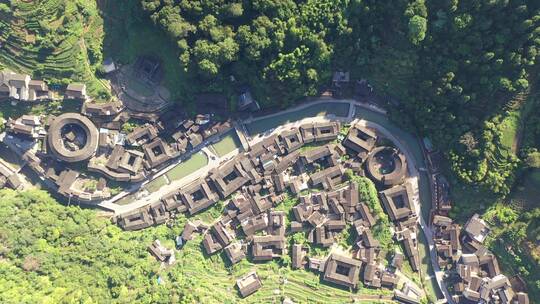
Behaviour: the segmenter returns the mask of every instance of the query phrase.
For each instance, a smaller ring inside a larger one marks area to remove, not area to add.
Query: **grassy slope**
[[[535,169],[525,174],[513,191],[510,200],[517,201],[521,204],[527,209],[531,209],[540,207],[540,169]]]
[[[278,261],[263,263],[253,263],[246,259],[235,265],[230,265],[225,257],[223,252],[209,256],[205,254],[201,244],[203,236],[199,236],[187,243],[177,254],[178,264],[171,268],[163,270],[157,274],[164,278],[167,286],[184,290],[190,290],[196,302],[205,303],[280,303],[284,297],[289,297],[296,303],[343,303],[352,302],[354,297],[364,294],[377,294],[388,295],[392,293],[387,290],[377,290],[362,288],[352,293],[348,290],[322,282],[318,274],[307,271],[293,271],[289,267],[280,265]],[[237,290],[234,286],[237,279],[251,270],[256,270],[263,283],[263,287],[255,294],[245,299],[241,299]],[[212,223],[220,216],[223,209],[223,204],[219,204],[195,216],[191,219],[200,219],[207,223]],[[291,203],[286,205],[280,205],[277,209],[287,211],[295,205]],[[182,226],[186,219],[181,215],[175,226]],[[149,229],[162,229],[161,226]]]
[[[540,261],[537,256],[535,261],[534,254],[538,255],[538,252],[534,253],[533,251],[538,250],[537,241],[538,236],[527,233],[527,240],[519,243],[511,236],[512,227],[517,221],[509,218],[518,218],[525,210],[529,210],[531,206],[524,206],[518,203],[499,203],[489,208],[482,216],[488,221],[492,230],[486,244],[496,255],[503,271],[506,275],[510,277],[518,275],[525,280],[531,299],[538,299],[540,296],[540,287],[537,282],[540,282]],[[540,187],[540,175],[523,180],[530,186]],[[525,225],[529,227],[534,227],[532,222],[526,220]],[[535,183],[530,179],[539,178]],[[525,222],[525,219],[520,220]]]
[[[137,57],[141,55],[151,55],[159,57],[162,62],[162,66],[164,70],[164,80],[163,85],[169,89],[173,100],[183,97],[190,88],[184,85],[187,76],[178,59],[179,56],[176,45],[168,38],[164,32],[156,28],[146,16],[142,16],[138,1],[131,1],[129,2],[104,0],[99,2],[99,7],[104,19],[104,57],[111,57],[122,64],[126,64],[134,62]]]
[[[520,111],[511,111],[503,120],[500,126],[501,130],[503,133],[502,139],[502,143],[506,148],[511,149],[514,143],[514,141],[518,133],[521,117]]]
[[[186,75],[178,60],[178,53],[176,47],[164,33],[153,26],[147,17],[142,18],[136,1],[129,2],[113,1],[57,0],[47,0],[36,3],[17,2],[14,17],[4,15],[0,17],[0,22],[9,26],[11,33],[6,32],[0,33],[0,41],[6,45],[0,49],[0,68],[4,67],[16,71],[28,73],[38,78],[44,78],[51,84],[65,84],[71,81],[81,81],[87,84],[89,93],[95,97],[109,90],[107,82],[95,76],[95,72],[101,64],[101,58],[111,57],[121,64],[132,63],[139,55],[156,55],[161,59],[164,70],[164,85],[170,90],[172,99],[184,98],[189,95],[190,87],[184,85]],[[49,55],[45,56],[39,49],[38,44],[28,37],[34,37],[41,29],[42,19],[58,41],[55,50]]]
[[[3,257],[0,261],[0,302],[5,303],[139,303],[176,303],[183,293],[192,296],[184,303],[280,303],[284,296],[290,297],[297,303],[350,303],[354,297],[364,294],[389,294],[390,292],[362,288],[354,293],[320,282],[319,275],[304,271],[293,271],[274,262],[254,264],[246,260],[234,266],[226,264],[221,253],[207,257],[201,247],[201,236],[187,243],[183,249],[176,253],[178,263],[170,267],[162,267],[145,249],[154,239],[160,239],[165,246],[171,247],[175,236],[181,233],[186,218],[182,215],[171,225],[162,225],[139,231],[125,232],[105,219],[96,217],[95,211],[59,205],[44,192],[36,191],[19,194],[9,190],[1,190],[0,194],[3,204],[0,210],[0,251]],[[263,282],[263,288],[255,294],[245,299],[240,298],[234,286],[236,279],[251,270],[256,270]],[[223,205],[219,204],[195,217],[210,223],[220,215]]]
[[[540,262],[534,259],[531,253],[538,253],[540,249],[536,240],[529,235],[527,241],[519,244],[505,235],[511,229],[505,225],[494,222],[493,237],[494,241],[490,243],[490,248],[498,257],[503,271],[509,275],[520,275],[526,282],[532,299],[540,298],[540,287],[537,282],[540,282]],[[522,132],[526,132],[527,120],[530,115],[534,115],[534,109],[538,104],[538,96],[535,92],[535,88],[539,85],[531,79],[532,88],[515,97],[514,107],[504,113],[500,127],[502,134],[502,144],[510,151],[517,154],[520,148],[520,143],[523,136]],[[497,204],[482,215],[489,218],[494,211],[506,208],[518,214],[540,207],[538,197],[540,197],[540,170],[536,169],[527,172],[517,181],[506,202]]]

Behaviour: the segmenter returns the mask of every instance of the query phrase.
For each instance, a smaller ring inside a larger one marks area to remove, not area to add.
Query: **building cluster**
[[[440,269],[445,272],[445,283],[452,296],[454,303],[474,303],[529,304],[529,298],[519,277],[509,278],[502,274],[496,256],[488,250],[484,243],[490,232],[490,228],[485,221],[480,218],[478,214],[471,217],[463,227],[452,220],[449,215],[452,206],[450,196],[450,184],[440,171],[442,156],[440,152],[434,149],[428,139],[424,139],[424,146],[431,175],[432,191],[432,204],[431,225],[433,232],[433,241],[435,245],[437,256],[437,262]]]
[[[212,170],[206,177],[198,179],[178,190],[164,196],[160,202],[133,211],[119,216],[118,221],[124,229],[140,229],[154,224],[151,218],[141,226],[139,220],[132,224],[132,219],[140,219],[147,218],[147,214],[151,213],[152,206],[157,205],[168,213],[183,212],[196,213],[211,206],[221,200],[225,200],[239,189],[246,198],[246,206],[242,207],[249,209],[245,217],[265,212],[282,199],[279,194],[284,192],[290,184],[292,188],[299,188],[301,183],[300,178],[296,178],[292,181],[285,181],[285,171],[299,158],[299,151],[295,151],[302,146],[294,142],[285,140],[283,136],[273,136],[252,147],[249,152],[238,155],[233,159]],[[297,140],[302,140],[301,131],[310,137],[309,142],[324,141],[337,138],[340,126],[336,123],[322,123],[303,126],[297,131]]]
[[[121,130],[100,128],[99,132],[99,145],[96,155],[89,161],[88,170],[100,173],[109,179],[119,182],[140,182],[144,180],[152,173],[158,171],[175,159],[197,148],[206,140],[217,134],[223,134],[232,128],[230,122],[222,122],[210,123],[210,117],[199,115],[194,120],[190,119],[183,120],[177,125],[166,123],[162,120],[157,123],[140,125],[126,135]],[[165,140],[169,137],[173,140]]]
[[[119,215],[117,221],[125,230],[139,229],[162,222],[164,218],[178,212],[195,214],[221,201],[225,201],[225,209],[219,220],[209,227],[188,221],[176,243],[181,246],[193,239],[194,233],[203,233],[203,247],[208,255],[223,250],[232,265],[249,256],[253,261],[268,261],[288,254],[286,236],[298,232],[307,233],[307,242],[327,248],[338,242],[336,238],[347,226],[354,226],[358,235],[351,253],[333,254],[323,259],[309,258],[309,251],[306,246],[295,244],[291,251],[292,268],[308,268],[321,273],[323,280],[347,287],[356,288],[360,279],[368,286],[376,288],[385,287],[393,289],[398,284],[398,278],[394,272],[401,267],[404,257],[401,253],[396,253],[394,266],[385,269],[379,262],[380,245],[370,230],[376,223],[377,219],[366,203],[360,200],[358,183],[346,179],[345,170],[349,169],[363,176],[365,170],[379,184],[384,205],[396,225],[396,236],[404,242],[406,253],[414,270],[418,270],[419,261],[416,245],[416,224],[417,218],[413,202],[412,187],[405,179],[407,172],[405,157],[393,147],[376,147],[377,135],[369,129],[358,124],[352,126],[342,144],[335,142],[340,133],[340,124],[335,122],[305,124],[268,137],[253,145],[249,150],[222,164],[207,175],[163,197],[161,201],[127,214]],[[299,203],[292,208],[293,219],[287,226],[285,213],[274,209],[283,199],[286,192],[297,195]],[[254,275],[250,275],[245,284],[240,279],[238,286],[247,295],[260,284]]]
[[[529,304],[528,294],[521,290],[521,284],[514,284],[501,272],[496,256],[483,245],[490,232],[490,227],[476,214],[467,221],[464,227],[454,223],[451,218],[441,215],[435,215],[432,221],[434,232],[434,238],[437,254],[439,267],[447,272],[446,283],[452,293],[454,303],[478,303]]]
[[[97,147],[98,141],[98,132],[94,125],[88,118],[76,113],[66,113],[61,115],[48,117],[32,115],[25,115],[14,120],[10,119],[6,125],[6,135],[2,141],[21,158],[22,162],[31,169],[43,180],[44,184],[60,195],[83,202],[90,202],[110,197],[110,192],[106,185],[105,179],[96,180],[77,170],[66,165],[74,164],[84,160],[92,155]]]
[[[82,106],[82,113],[66,113],[56,116],[24,115],[16,119],[9,119],[6,124],[7,136],[4,137],[4,143],[22,157],[23,162],[36,172],[49,188],[68,199],[86,203],[95,203],[111,197],[111,192],[107,185],[107,180],[117,182],[139,183],[186,153],[198,148],[206,140],[211,140],[214,135],[218,136],[231,129],[231,122],[213,122],[209,115],[199,115],[193,119],[175,118],[173,124],[167,116],[156,122],[140,125],[127,134],[121,128],[128,121],[129,117],[121,102],[99,103],[87,101]],[[85,98],[84,94],[75,93],[85,88],[78,86],[69,86],[71,98]],[[92,178],[88,172],[96,173],[104,177],[98,179]],[[13,181],[10,174],[5,178]]]

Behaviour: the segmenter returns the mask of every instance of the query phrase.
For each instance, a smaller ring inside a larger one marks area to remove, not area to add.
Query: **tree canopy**
[[[171,298],[179,301],[183,298],[182,291],[165,287],[157,283],[159,264],[147,254],[146,247],[156,237],[169,233],[167,227],[139,232],[125,232],[111,223],[109,219],[96,217],[96,212],[92,210],[84,210],[75,206],[68,207],[60,205],[45,192],[38,190],[23,192],[17,192],[10,190],[0,190],[0,258],[0,302],[8,303],[170,303]]]
[[[539,2],[530,0],[463,1],[401,0],[395,1],[343,0],[215,1],[205,0],[183,1],[141,0],[142,6],[154,23],[164,29],[179,46],[180,58],[185,69],[203,79],[227,79],[231,75],[252,87],[256,97],[265,106],[275,105],[286,106],[305,96],[316,95],[329,81],[332,71],[347,70],[357,79],[367,78],[381,95],[398,97],[388,105],[393,118],[410,129],[430,138],[447,154],[457,181],[470,186],[479,184],[487,191],[503,196],[509,192],[519,161],[496,147],[500,136],[497,123],[507,103],[515,95],[530,88],[529,76],[535,67],[540,43],[540,19]],[[464,147],[462,142],[469,139],[477,143],[476,148]]]

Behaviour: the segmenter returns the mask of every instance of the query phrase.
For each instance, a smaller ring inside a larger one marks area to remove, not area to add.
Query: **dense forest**
[[[165,31],[178,46],[180,61],[188,73],[198,75],[198,79],[220,82],[232,75],[238,80],[249,84],[254,90],[257,98],[267,106],[275,105],[286,106],[306,96],[315,95],[328,84],[333,70],[348,70],[356,79],[367,78],[385,99],[395,120],[422,135],[430,137],[446,153],[456,180],[463,185],[471,187],[489,201],[508,195],[515,179],[515,173],[523,166],[514,153],[504,151],[499,125],[508,111],[520,108],[524,104],[514,100],[518,95],[529,94],[534,87],[537,57],[540,46],[540,4],[536,1],[426,1],[422,0],[378,1],[295,1],[291,0],[271,1],[176,1],[142,0],[141,4],[151,20]],[[528,153],[521,158],[532,157],[538,161],[538,155]]]

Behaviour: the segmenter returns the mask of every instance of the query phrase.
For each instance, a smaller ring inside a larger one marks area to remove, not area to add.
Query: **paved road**
[[[360,119],[361,123],[371,128],[375,129],[395,143],[406,156],[409,164],[409,170],[410,180],[412,183],[414,191],[414,202],[416,210],[419,215],[419,222],[422,232],[427,240],[429,248],[431,261],[435,274],[435,278],[440,289],[443,293],[448,303],[453,304],[450,294],[443,281],[443,273],[438,266],[437,259],[437,255],[433,241],[431,228],[426,223],[421,211],[419,181],[422,177],[418,170],[426,169],[418,167],[409,147],[406,141],[397,137],[391,132],[386,129],[388,121],[377,121],[373,120],[369,121]],[[374,112],[380,114],[386,114],[385,111],[371,104],[362,103],[351,100],[337,100],[322,98],[320,100],[289,109],[285,111],[262,117],[249,119],[246,123],[250,123],[271,117],[309,107],[320,103],[337,102],[342,103],[346,102],[350,103],[349,111],[347,118],[335,117],[319,117],[309,118],[286,124],[254,136],[253,142],[261,141],[268,136],[281,133],[284,130],[296,126],[296,127],[308,121],[338,120],[353,123],[359,120],[354,120],[355,114],[356,106],[362,107],[364,110]]]
[[[386,128],[390,126],[387,120],[370,120],[354,119],[356,107],[361,107],[366,111],[381,114],[386,114],[386,112],[372,104],[361,103],[353,100],[337,100],[325,98],[319,100],[303,104],[297,107],[262,117],[250,118],[240,124],[236,129],[237,133],[247,141],[250,146],[274,134],[278,134],[287,129],[298,126],[306,122],[339,120],[343,122],[352,123],[359,121],[369,127],[375,129],[386,137],[393,141],[406,156],[409,164],[409,180],[413,183],[414,195],[413,201],[416,210],[419,215],[419,223],[422,231],[427,239],[430,251],[430,257],[435,273],[436,281],[448,302],[453,304],[449,293],[442,279],[443,275],[438,266],[436,253],[432,237],[432,232],[430,228],[426,223],[421,212],[419,181],[423,176],[418,171],[425,169],[417,167],[416,161],[406,141],[397,137]],[[279,126],[262,133],[251,136],[247,134],[245,125],[255,122],[259,120],[277,116],[313,106],[317,104],[329,102],[342,103],[349,103],[349,109],[347,117],[337,117],[331,114],[327,117],[321,116],[306,118]],[[117,213],[123,213],[147,205],[160,199],[165,194],[177,189],[201,176],[205,176],[207,172],[216,167],[223,162],[232,158],[241,151],[235,150],[217,161],[213,161],[204,167],[184,178],[163,187],[159,191],[152,193],[140,200],[128,205],[122,206],[116,205],[113,210]],[[209,151],[206,147],[207,143],[203,143],[200,149],[205,149],[205,153]]]

